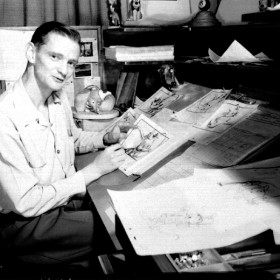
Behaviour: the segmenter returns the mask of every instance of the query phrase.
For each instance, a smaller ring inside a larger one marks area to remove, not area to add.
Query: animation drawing
[[[122,122],[126,122],[130,124],[133,124],[136,120],[137,119],[136,114],[132,108],[129,108],[121,117],[117,119],[107,127],[106,126],[106,131],[110,131],[111,130],[113,126],[117,125],[117,124]]]
[[[214,117],[215,118],[211,119],[207,125],[208,128],[214,128],[220,125],[232,125],[232,124],[234,121],[234,117],[238,115],[240,107],[239,104],[237,104],[230,107],[227,110],[227,111],[222,112]]]
[[[125,149],[126,154],[128,155],[135,160],[137,160],[143,157],[149,153],[154,150],[167,140],[166,136],[162,134],[154,128],[150,127],[151,131],[146,131],[141,128],[141,122],[136,130],[135,128],[128,136],[126,140],[123,145]],[[130,143],[128,142],[133,143],[132,145],[127,144]],[[133,141],[131,142],[131,141],[133,137]],[[138,133],[133,133],[133,132],[137,132]]]
[[[155,115],[161,110],[166,107],[179,98],[179,96],[178,95],[171,92],[164,88],[161,88],[152,96],[139,107],[139,109],[143,112],[147,114],[151,117]]]
[[[140,174],[151,167],[157,163],[157,159],[160,158],[169,147],[167,144],[168,142],[173,136],[158,125],[149,118],[142,113],[134,123],[132,128],[128,131],[127,136],[120,144],[121,144],[126,154],[125,162],[118,168],[122,171],[128,176],[132,174]]]
[[[189,209],[191,207],[182,207],[174,212],[170,212],[160,213],[157,217],[157,215],[152,216],[151,211],[143,211],[139,213],[141,217],[145,220],[149,227],[150,231],[156,231],[170,235],[174,235],[174,239],[179,239],[181,235],[183,235],[190,228],[203,226],[210,225],[214,223],[214,214],[205,215],[197,211]]]
[[[228,192],[232,193],[233,197],[237,199],[238,200],[242,198],[250,204],[255,205],[269,201],[269,199],[280,196],[280,190],[276,186],[271,183],[263,181],[245,181],[245,182],[223,183],[219,183],[219,185],[223,187]]]
[[[216,108],[219,104],[223,102],[228,94],[228,91],[220,91],[216,90],[218,91],[211,91],[211,94],[208,94],[193,104],[193,106],[189,106],[188,109],[190,111],[198,113],[208,112],[210,108]]]

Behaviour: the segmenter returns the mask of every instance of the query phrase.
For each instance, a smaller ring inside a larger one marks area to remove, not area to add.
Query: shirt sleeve
[[[15,128],[12,121],[11,122],[7,116],[0,116],[0,123],[1,127],[0,132],[0,208],[1,212],[8,212],[12,211],[23,216],[28,217],[37,216],[53,208],[66,204],[73,195],[84,195],[86,191],[85,181],[82,172],[77,172],[67,177],[48,185],[43,185],[39,184],[38,180],[34,173],[34,167],[30,166],[26,152],[22,143],[18,132]],[[39,166],[35,168],[41,168]]]

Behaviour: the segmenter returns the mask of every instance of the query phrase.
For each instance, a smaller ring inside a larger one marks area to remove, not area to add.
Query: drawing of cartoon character
[[[140,144],[137,147],[129,149],[126,150],[126,153],[132,157],[132,158],[137,159],[141,158],[150,152],[161,144],[161,143],[158,142],[159,138],[159,133],[156,131],[152,131],[147,134],[148,135],[142,136],[142,140]]]
[[[264,202],[266,202],[271,198],[278,196],[280,196],[280,192],[278,191],[277,193],[277,188],[270,183],[263,181],[255,181],[254,180],[250,181],[233,183],[218,184],[221,186],[226,190],[230,192],[233,192],[234,196],[234,198],[238,199],[242,198],[246,200],[248,203],[253,204],[258,204]]]
[[[232,108],[229,108],[228,111],[224,112],[217,116],[212,120],[210,120],[210,121],[207,125],[208,128],[212,128],[216,127],[220,125],[231,125],[230,121],[236,116],[237,116],[240,109],[240,107],[238,103],[237,105]]]

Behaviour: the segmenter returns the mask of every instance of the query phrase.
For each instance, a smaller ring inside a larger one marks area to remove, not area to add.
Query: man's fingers
[[[118,123],[118,125],[120,129],[121,132],[126,132],[130,130],[128,129],[132,129],[137,127],[133,124],[127,121],[122,121]]]

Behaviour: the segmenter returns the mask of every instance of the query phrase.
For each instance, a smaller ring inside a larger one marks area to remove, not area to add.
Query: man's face
[[[79,58],[80,52],[80,48],[78,43],[74,41],[67,37],[54,33],[50,33],[46,39],[45,44],[36,49],[36,54],[34,64],[34,71],[35,77],[40,88],[42,90],[51,92],[60,90],[68,79],[70,78],[74,71]]]

